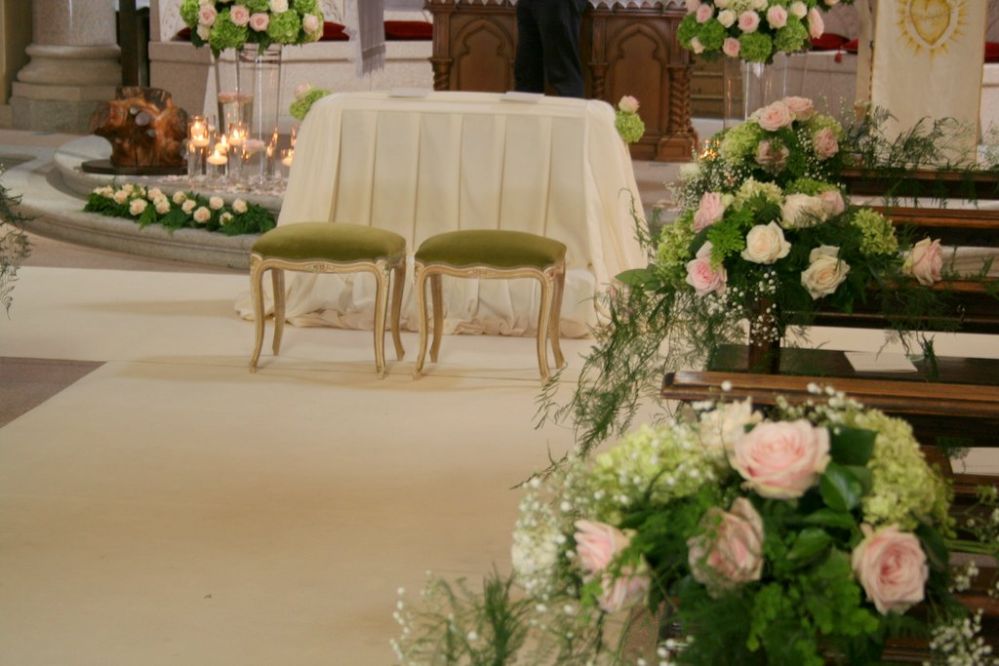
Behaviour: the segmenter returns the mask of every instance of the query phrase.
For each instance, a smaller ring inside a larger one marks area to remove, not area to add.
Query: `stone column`
[[[26,51],[32,60],[18,74],[11,100],[15,128],[24,129],[87,133],[90,117],[99,102],[112,99],[121,80],[120,51],[116,41],[114,0],[32,0],[33,26],[33,41]]]

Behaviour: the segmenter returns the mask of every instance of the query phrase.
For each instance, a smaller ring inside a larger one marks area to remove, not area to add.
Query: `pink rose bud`
[[[698,23],[705,23],[713,17],[714,11],[713,7],[706,3],[698,6],[696,13],[696,19]]]
[[[904,270],[915,278],[922,285],[929,286],[942,279],[943,255],[939,239],[924,238],[913,246],[907,254],[904,265]]]
[[[269,14],[262,12],[251,14],[249,25],[251,29],[257,32],[262,32],[266,31],[269,25]]]
[[[711,259],[712,244],[708,241],[704,243],[697,253],[696,258],[686,264],[687,273],[686,283],[693,287],[697,295],[703,297],[712,292],[723,294],[726,288],[727,280],[727,272],[723,266],[716,269],[712,264]]]
[[[741,584],[761,579],[763,560],[764,527],[762,519],[750,501],[741,497],[735,500],[727,513],[714,506],[706,512],[701,524],[705,532],[688,540],[688,562],[694,579],[706,585],[713,594],[733,588]]]
[[[695,232],[699,232],[705,228],[721,220],[724,214],[726,207],[722,199],[722,194],[718,192],[706,192],[702,197],[698,208],[693,219],[693,224]]]
[[[633,567],[626,566],[621,569],[620,574],[615,578],[605,573],[602,579],[602,594],[598,601],[601,609],[608,613],[614,613],[641,602],[645,597],[650,587],[651,581],[646,574],[635,572]]]
[[[607,568],[616,556],[630,544],[630,538],[613,526],[595,521],[579,520],[575,524],[577,530],[575,534],[576,548],[580,564],[586,573],[596,573],[601,572]]]
[[[756,115],[756,119],[761,128],[767,131],[773,132],[792,124],[794,120],[794,115],[786,104],[782,101],[776,101],[758,111]]]
[[[775,173],[781,172],[786,164],[790,154],[790,150],[786,147],[780,144],[776,149],[770,140],[763,140],[758,144],[755,156],[757,162],[768,171]]]
[[[801,121],[806,121],[812,118],[815,114],[815,108],[812,100],[802,97],[791,96],[784,98],[783,101],[788,107],[794,115],[796,120]]]
[[[824,33],[824,21],[818,9],[812,8],[808,13],[808,24],[810,37],[813,39],[819,39]]]
[[[621,97],[618,106],[619,110],[626,113],[637,113],[639,106],[639,102],[635,97],[628,95]]]
[[[738,24],[740,30],[744,33],[751,33],[756,31],[760,22],[760,16],[754,11],[745,11],[739,15]]]
[[[233,24],[239,26],[244,26],[248,25],[250,18],[250,12],[246,6],[237,4],[232,7],[230,11],[230,19]]]
[[[925,555],[917,537],[910,533],[900,532],[896,526],[885,527],[875,532],[865,524],[864,529],[866,536],[855,548],[852,555],[852,568],[870,600],[881,614],[886,614],[890,612],[903,613],[909,608],[923,600],[925,587],[929,572]]]
[[[741,49],[741,45],[738,39],[729,37],[724,40],[722,49],[725,54],[729,57],[735,58],[738,57]]]
[[[816,428],[804,419],[792,422],[767,422],[759,424],[734,443],[729,455],[730,464],[746,480],[746,484],[764,498],[789,499],[800,497],[816,483],[830,461],[828,431],[824,428]]]
[[[839,151],[838,143],[835,132],[830,128],[823,128],[815,133],[812,138],[813,147],[819,160],[826,160],[836,155]]]
[[[779,5],[773,5],[767,11],[767,22],[772,28],[777,29],[784,27],[786,25],[788,16],[787,10],[783,7]]]

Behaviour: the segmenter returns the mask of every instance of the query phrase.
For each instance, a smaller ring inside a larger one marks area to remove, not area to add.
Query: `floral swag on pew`
[[[926,462],[908,424],[835,393],[814,387],[815,398],[802,407],[783,403],[766,419],[749,401],[699,405],[662,425],[642,427],[590,462],[573,457],[545,481],[531,480],[513,535],[513,578],[488,581],[483,598],[463,594],[438,581],[432,584],[420,610],[397,612],[404,636],[394,646],[404,664],[754,664],[877,664],[888,639],[901,636],[931,636],[943,664],[993,664],[983,639],[963,630],[981,622],[956,600],[952,591],[968,587],[967,572],[951,575],[947,542],[969,552],[994,552],[996,543],[956,543],[948,484]],[[644,606],[659,625],[645,645],[635,634]],[[510,593],[513,584],[523,589],[523,597]]]

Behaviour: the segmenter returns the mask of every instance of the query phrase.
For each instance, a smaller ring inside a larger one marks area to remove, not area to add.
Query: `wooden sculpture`
[[[113,173],[146,174],[158,174],[174,172],[185,172],[186,156],[183,149],[187,130],[187,112],[173,104],[171,93],[162,89],[132,86],[118,88],[116,99],[101,104],[91,118],[91,131],[107,139],[112,145],[110,164],[88,163],[83,166],[85,171],[104,171],[109,166]]]

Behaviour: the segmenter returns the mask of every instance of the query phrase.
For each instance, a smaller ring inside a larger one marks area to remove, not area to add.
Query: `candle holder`
[[[285,180],[289,179],[291,168],[294,160],[295,148],[288,148],[281,151],[280,170],[281,178]]]
[[[243,175],[244,147],[248,140],[248,126],[246,122],[242,121],[238,121],[230,124],[227,134],[228,143],[230,147],[229,156],[230,160],[228,164],[228,179],[231,185],[238,188],[242,185]]]
[[[229,156],[229,146],[223,134],[221,141],[215,144],[214,150],[206,159],[208,175],[209,180],[215,185],[226,178],[228,174]]]
[[[213,130],[208,120],[203,116],[194,115],[189,119],[188,128],[187,151],[187,171],[188,177],[192,182],[200,179],[207,174],[207,164],[208,148],[211,143]]]

